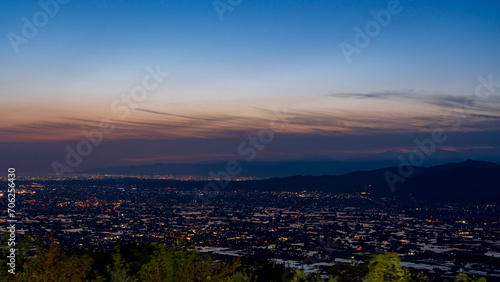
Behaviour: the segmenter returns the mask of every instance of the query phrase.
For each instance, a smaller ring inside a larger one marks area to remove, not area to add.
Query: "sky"
[[[14,167],[27,173],[54,173],[54,162],[75,171],[98,167],[163,163],[188,163],[252,159],[252,147],[256,153],[252,161],[343,160],[394,160],[422,149],[415,142],[433,138],[432,131],[443,130],[447,141],[436,142],[436,150],[425,156],[425,164],[472,158],[500,162],[500,52],[500,1],[286,1],[282,0],[150,1],[114,1],[20,0],[0,3],[0,63],[0,167]],[[78,164],[68,162],[67,155],[72,149],[82,157]],[[256,146],[249,140],[253,136],[258,137]]]

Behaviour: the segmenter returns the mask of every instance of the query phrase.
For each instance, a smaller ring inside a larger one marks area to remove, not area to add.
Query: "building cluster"
[[[404,266],[444,273],[462,271],[500,277],[499,207],[492,205],[469,205],[425,203],[414,201],[403,203],[390,198],[376,198],[368,192],[345,194],[306,191],[300,192],[223,191],[215,197],[210,197],[210,201],[199,201],[198,192],[179,189],[172,187],[123,187],[111,179],[109,185],[99,186],[77,185],[78,181],[63,185],[41,179],[21,180],[17,200],[20,206],[16,215],[18,232],[44,236],[53,236],[63,245],[87,248],[106,249],[118,242],[132,242],[143,243],[158,242],[173,244],[181,238],[193,244],[201,251],[222,257],[241,255],[273,259],[291,266],[314,271],[325,265],[363,260],[369,255],[387,251],[398,253]],[[1,202],[5,205],[7,201],[6,197],[0,195]],[[0,220],[7,220],[5,213]]]

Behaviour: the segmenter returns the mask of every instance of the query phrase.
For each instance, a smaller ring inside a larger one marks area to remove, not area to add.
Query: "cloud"
[[[340,93],[327,95],[332,98],[343,99],[357,99],[400,100],[401,106],[379,107],[368,108],[364,105],[347,107],[342,107],[342,102],[332,105],[325,102],[310,105],[305,101],[289,106],[287,112],[287,122],[284,132],[289,134],[329,136],[352,135],[364,135],[400,133],[428,132],[439,127],[451,128],[456,118],[461,121],[459,131],[488,131],[500,129],[500,120],[498,97],[493,95],[485,102],[478,103],[476,107],[462,107],[465,97],[449,95],[443,93],[408,90],[408,91],[391,91],[367,93]],[[269,124],[276,116],[272,109],[260,107],[224,108],[210,109],[204,112],[192,112],[187,104],[186,108],[172,107],[170,111],[142,108],[135,110],[124,120],[111,116],[115,130],[104,137],[108,139],[157,139],[201,138],[205,139],[218,138],[230,138],[255,134],[262,129],[269,128]],[[27,122],[0,126],[0,132],[4,136],[0,142],[16,141],[65,140],[80,140],[84,138],[82,130],[98,129],[101,118],[67,117],[45,121]],[[414,102],[432,106],[414,107]],[[444,112],[450,115],[448,121],[443,118]]]
[[[447,146],[442,146],[438,149],[446,151],[460,152],[472,150],[492,150],[497,148],[493,146],[457,146],[453,147]]]
[[[357,99],[379,99],[400,98],[410,98],[414,95],[404,92],[389,91],[388,92],[384,92],[362,93],[337,93],[329,94],[328,96],[335,98]]]
[[[329,97],[343,99],[381,99],[385,100],[394,99],[392,100],[399,99],[412,101],[435,106],[441,108],[453,108],[454,106],[461,105],[466,108],[475,108],[482,110],[498,110],[499,108],[498,102],[500,101],[500,97],[491,95],[485,102],[474,98],[473,93],[469,95],[453,95],[435,91],[432,92],[428,91],[421,91],[409,90],[407,91],[387,91],[367,93],[336,93],[328,94]],[[475,102],[474,106],[470,107],[471,101]]]
[[[141,111],[143,112],[156,114],[163,115],[171,117],[175,117],[189,119],[205,121],[215,121],[220,119],[216,119],[204,118],[196,117],[181,115],[167,113],[150,110],[144,109],[136,109],[137,111]]]

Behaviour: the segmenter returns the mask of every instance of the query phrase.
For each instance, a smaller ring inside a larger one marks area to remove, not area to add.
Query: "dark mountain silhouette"
[[[436,172],[416,177],[409,179],[401,186],[400,193],[404,194],[408,193],[418,198],[440,202],[445,201],[456,202],[491,203],[496,204],[500,203],[500,168],[458,167],[447,170]]]
[[[221,187],[221,191],[235,189],[269,191],[325,191],[339,193],[345,193],[366,191],[373,195],[382,196],[398,196],[407,197],[412,196],[419,199],[442,202],[485,203],[491,203],[496,204],[500,203],[500,165],[495,163],[470,160],[461,162],[428,167],[407,167],[403,168],[395,167],[365,171],[358,171],[341,175],[307,176],[298,175],[294,176],[261,180],[243,181],[232,181],[225,187]],[[154,181],[155,185],[167,185],[184,189],[191,189],[195,187],[202,191],[206,181],[184,181],[165,180],[161,181]],[[413,172],[394,186],[395,190],[391,191],[384,175],[388,172],[398,176],[401,170]],[[136,173],[140,174],[140,166]]]
[[[367,171],[358,171],[342,175],[326,176],[304,176],[300,175],[281,178],[275,178],[258,181],[247,181],[247,184],[269,190],[293,190],[297,191],[304,190],[320,190],[346,192],[357,190],[364,190],[369,189],[375,192],[385,194],[386,190],[390,190],[385,177],[385,173],[389,172],[399,176],[399,167],[386,168]],[[406,187],[409,183],[413,183],[412,179],[429,179],[431,178],[420,178],[426,175],[433,175],[448,172],[446,175],[456,172],[457,173],[467,171],[480,171],[489,169],[500,170],[500,165],[495,163],[469,160],[458,163],[451,163],[443,165],[428,167],[416,167],[404,168],[404,171],[413,170],[413,173],[407,177],[404,182],[395,185],[397,191],[400,186]]]

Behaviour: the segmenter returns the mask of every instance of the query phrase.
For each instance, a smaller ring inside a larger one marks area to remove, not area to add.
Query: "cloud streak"
[[[386,133],[397,133],[428,132],[437,127],[450,126],[443,118],[444,109],[453,110],[453,107],[444,107],[445,102],[438,103],[428,98],[414,97],[410,95],[404,95],[405,99],[416,99],[425,103],[431,103],[438,108],[433,111],[424,112],[399,110],[389,111],[366,111],[360,112],[355,109],[346,109],[315,107],[288,107],[287,115],[288,123],[284,133],[302,135],[323,135],[328,136],[351,135],[368,135]],[[115,129],[106,139],[130,139],[143,138],[147,139],[184,138],[231,138],[243,136],[267,127],[269,122],[273,117],[272,110],[263,108],[254,108],[250,110],[228,113],[220,113],[213,111],[188,115],[147,109],[139,109],[126,120],[111,119]],[[0,132],[4,132],[5,136],[1,142],[18,141],[63,140],[77,140],[83,138],[82,130],[89,130],[98,126],[100,119],[95,119],[68,117],[54,121],[45,121],[18,123],[13,125],[0,127]],[[462,120],[460,131],[488,131],[500,129],[499,116],[494,110],[498,105],[491,103],[484,108],[464,109],[465,116]],[[352,96],[356,99],[393,99],[397,94],[392,93],[349,94],[345,93],[339,96],[345,100]],[[450,99],[449,102],[456,102],[458,98]],[[449,112],[452,116],[462,113]]]
[[[411,101],[431,105],[442,108],[450,108],[457,105],[467,105],[467,100],[470,95],[452,95],[440,92],[418,91],[411,91],[389,91],[366,93],[336,93],[328,94],[327,97],[342,99],[368,99],[391,100],[406,100],[407,102]],[[487,102],[478,102],[477,106],[482,110],[488,110],[499,109],[498,101],[500,103],[500,97],[496,96],[490,96]]]

